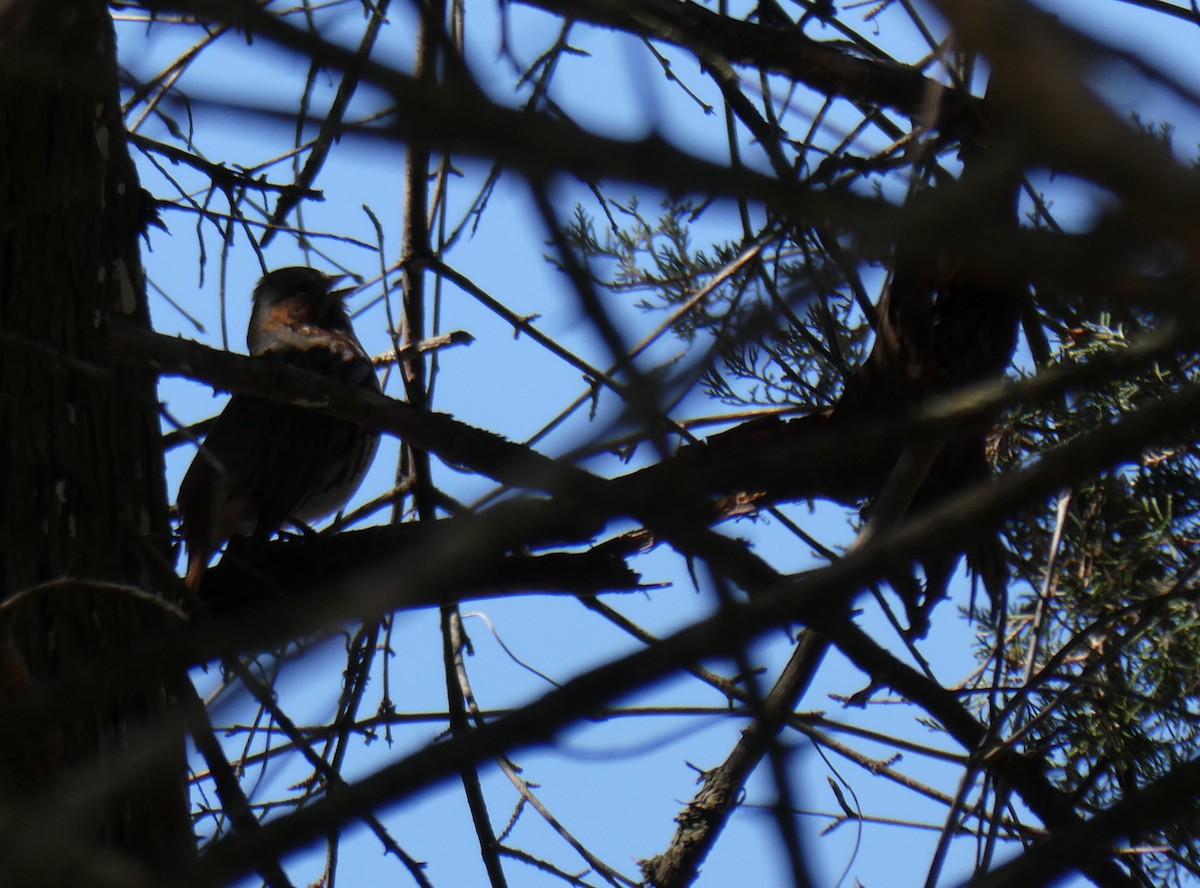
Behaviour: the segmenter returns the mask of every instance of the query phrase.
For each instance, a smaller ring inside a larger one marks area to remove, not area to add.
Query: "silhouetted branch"
[[[392,563],[407,557],[418,557],[423,549],[448,535],[460,534],[469,539],[474,530],[475,520],[468,516],[433,522],[380,526],[335,534],[292,537],[254,546],[247,540],[235,540],[225,558],[206,573],[199,591],[215,620],[230,621],[269,604],[310,599],[337,592],[348,576],[383,559]],[[639,574],[627,566],[626,559],[653,543],[645,533],[621,535],[581,552],[554,552],[539,554],[510,554],[497,559],[478,558],[470,562],[452,587],[401,585],[391,605],[397,611],[524,594],[559,594],[587,596],[610,592],[647,591],[662,588],[661,584],[643,584]]]
[[[704,773],[702,788],[675,819],[679,825],[667,850],[651,859],[639,862],[647,885],[657,888],[679,888],[692,884],[699,872],[700,866],[720,835],[743,794],[746,780],[758,765],[781,729],[793,715],[796,706],[813,679],[827,649],[827,641],[810,631],[803,634],[784,670],[765,699],[755,719],[745,730],[731,753],[719,767]]]
[[[1072,828],[1057,831],[1009,862],[968,882],[964,888],[1024,888],[1054,884],[1071,870],[1086,871],[1100,849],[1110,850],[1119,840],[1155,831],[1181,818],[1194,818],[1200,791],[1200,760],[1194,759],[1172,769],[1146,786],[1129,790],[1119,802]]]
[[[812,39],[797,28],[768,27],[717,13],[695,2],[660,0],[621,3],[607,0],[519,0],[524,5],[673,44],[697,54],[715,53],[729,62],[788,77],[828,96],[840,96],[865,104],[893,109],[913,119],[926,115],[936,119],[939,130],[955,139],[963,137],[962,126],[973,126],[972,114],[978,100],[931,80],[914,67],[886,59],[863,58],[834,45]],[[931,95],[939,96],[939,108],[932,115],[928,106]]]

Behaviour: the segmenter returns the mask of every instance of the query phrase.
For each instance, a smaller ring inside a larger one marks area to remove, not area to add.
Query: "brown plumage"
[[[955,231],[926,231],[897,244],[892,277],[879,306],[875,345],[865,362],[848,382],[846,391],[833,412],[841,417],[876,416],[907,411],[929,397],[1002,375],[1012,359],[1025,300],[1025,286],[960,254]],[[963,427],[945,441],[910,505],[908,514],[915,514],[988,477],[990,470],[985,451],[986,422],[974,427]],[[922,587],[912,576],[894,575],[891,582],[905,605],[911,637],[922,637],[928,632],[930,611],[946,595],[948,582],[963,553],[947,552],[924,560],[925,583]],[[995,611],[1002,610],[1007,574],[1003,550],[995,534],[985,534],[966,550],[968,566],[982,581]],[[1002,179],[996,193],[980,194],[980,212],[1014,222],[1018,179]]]
[[[187,554],[187,583],[196,590],[214,552],[236,535],[264,540],[287,523],[310,524],[338,510],[355,492],[374,457],[379,433],[301,407],[234,394],[214,424],[180,484],[178,502]],[[374,391],[381,390],[370,360],[355,335],[340,292],[330,291],[336,280],[308,267],[289,267],[270,272],[257,284],[247,338],[250,353]]]

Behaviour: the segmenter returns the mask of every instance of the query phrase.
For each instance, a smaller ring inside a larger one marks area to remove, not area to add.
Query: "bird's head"
[[[258,282],[253,295],[253,309],[247,335],[247,343],[251,354],[258,354],[277,345],[278,336],[302,326],[352,334],[352,327],[343,299],[353,288],[335,290],[334,286],[343,279],[344,275],[330,276],[309,267],[288,267],[269,272]]]

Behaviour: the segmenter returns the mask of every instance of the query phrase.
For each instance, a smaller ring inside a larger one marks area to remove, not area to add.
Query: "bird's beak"
[[[343,300],[356,290],[358,286],[352,286],[338,290],[333,289],[335,285],[350,277],[348,274],[327,275],[327,293],[330,298],[339,300]]]

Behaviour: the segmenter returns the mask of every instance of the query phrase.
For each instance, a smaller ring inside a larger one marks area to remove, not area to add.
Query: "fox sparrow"
[[[236,535],[263,540],[287,523],[306,524],[321,519],[342,507],[359,485],[375,454],[379,434],[356,425],[306,408],[235,394],[221,413],[192,462],[180,486],[178,502],[187,554],[187,583],[196,590],[214,551]],[[342,300],[345,291],[330,291],[337,279],[307,267],[289,267],[267,273],[255,288],[247,341],[252,356],[267,356],[293,366],[374,391],[381,390],[371,362],[356,336]]]

